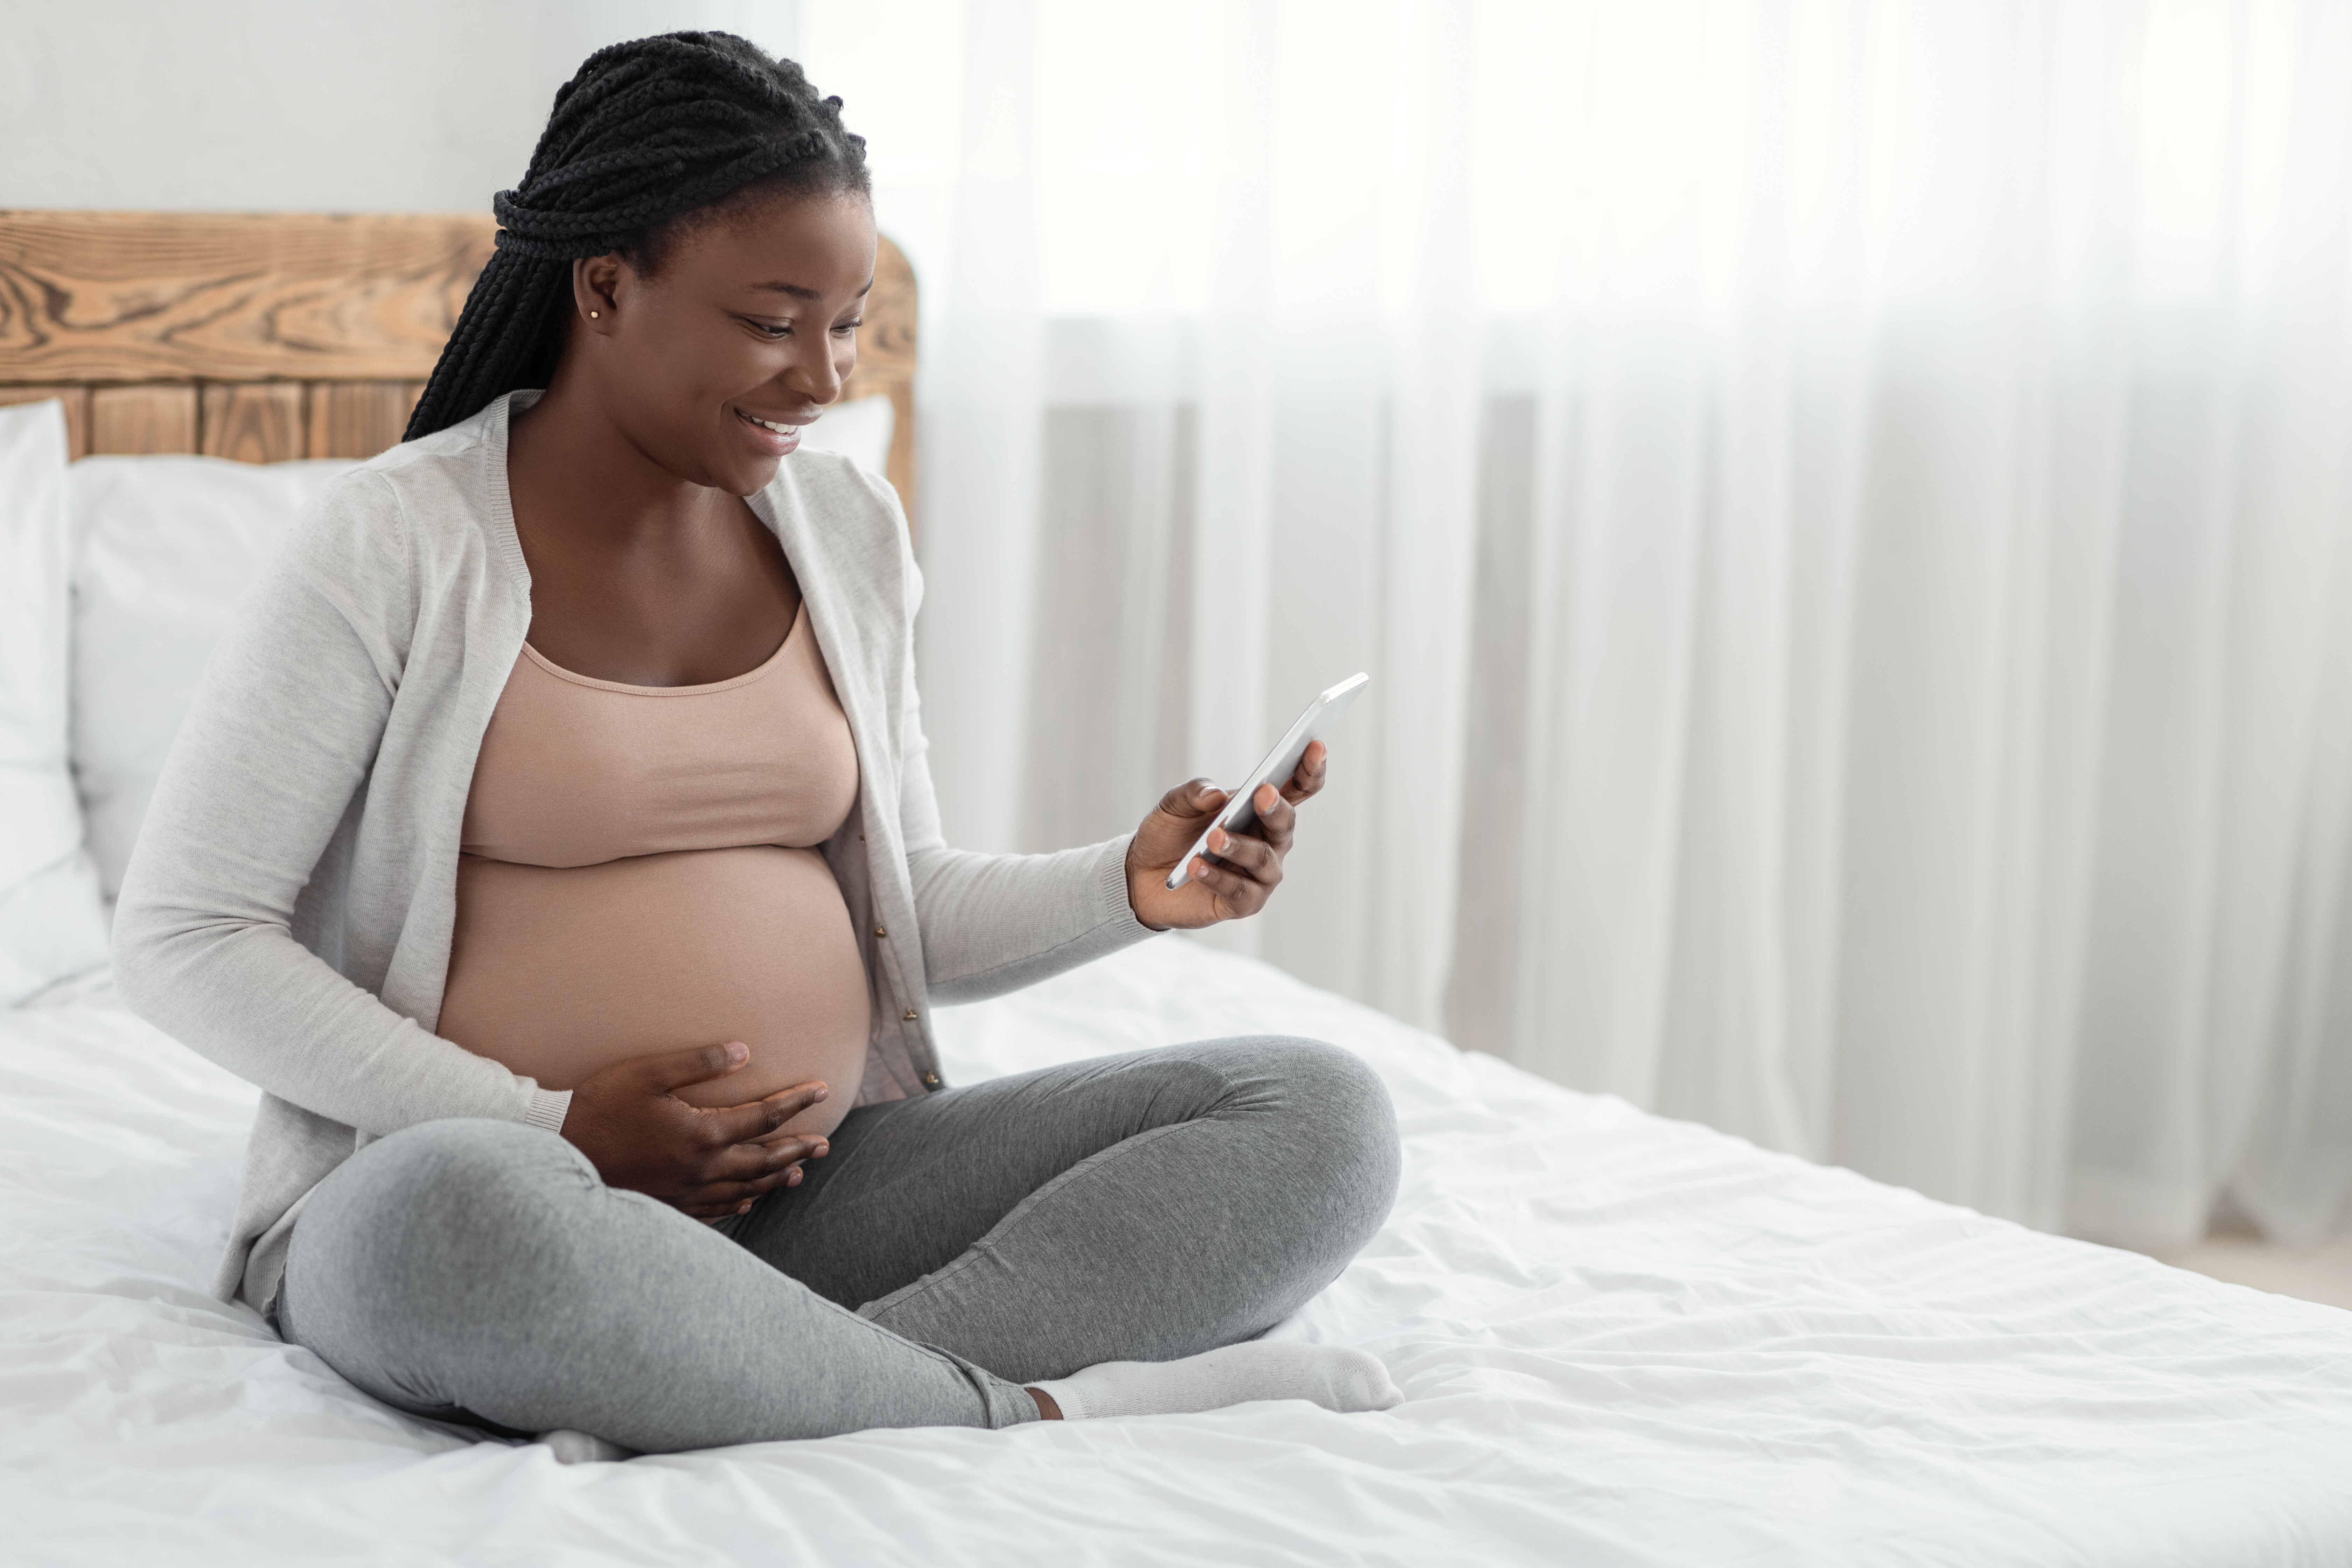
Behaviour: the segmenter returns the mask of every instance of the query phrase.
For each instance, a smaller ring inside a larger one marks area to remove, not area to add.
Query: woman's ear
[[[576,260],[573,265],[572,286],[576,312],[583,327],[599,333],[609,331],[617,317],[616,298],[623,260],[616,252]]]

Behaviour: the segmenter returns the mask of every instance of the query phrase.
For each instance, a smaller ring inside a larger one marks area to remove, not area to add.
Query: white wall
[[[798,48],[798,0],[398,0],[390,5],[342,0],[0,0],[0,206],[292,210],[487,211],[491,193],[519,180],[558,88],[594,47],[621,39],[685,27],[723,27],[786,55]]]
[[[558,88],[596,47],[689,26],[731,30],[804,64],[821,90],[845,98],[847,125],[868,139],[877,219],[914,262],[929,310],[944,276],[961,104],[964,0],[399,0],[391,6],[331,0],[0,0],[0,206],[304,211],[488,211],[492,193],[519,181]]]

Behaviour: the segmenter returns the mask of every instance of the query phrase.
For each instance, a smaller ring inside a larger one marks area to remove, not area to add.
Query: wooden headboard
[[[0,404],[58,396],[66,405],[74,455],[198,453],[258,463],[304,457],[368,457],[395,444],[474,279],[490,254],[495,225],[489,217],[453,214],[205,214],[0,210]],[[913,380],[917,355],[917,292],[905,256],[884,237],[859,341],[859,363],[843,398],[887,394],[897,413],[887,472],[911,518],[915,512]]]

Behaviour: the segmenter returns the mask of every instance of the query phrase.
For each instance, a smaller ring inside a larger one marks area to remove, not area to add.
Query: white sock
[[[596,1462],[614,1462],[635,1458],[636,1452],[590,1434],[573,1429],[555,1429],[540,1434],[534,1443],[550,1448],[557,1462],[565,1465]]]
[[[1066,1419],[1199,1412],[1258,1400],[1303,1399],[1339,1413],[1390,1409],[1404,1401],[1379,1358],[1359,1349],[1287,1342],[1254,1341],[1167,1363],[1108,1362],[1086,1367],[1066,1378],[1032,1385],[1052,1398]]]

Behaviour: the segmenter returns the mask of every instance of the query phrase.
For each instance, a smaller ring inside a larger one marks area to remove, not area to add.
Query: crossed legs
[[[667,1451],[908,1425],[1009,1426],[1038,1416],[1024,1385],[1105,1361],[1168,1362],[1260,1334],[1328,1283],[1387,1217],[1399,1170],[1394,1118],[1379,1081],[1348,1052],[1312,1041],[1266,1037],[1205,1042],[1082,1062],[853,1111],[800,1187],[775,1190],[724,1234],[639,1195],[610,1188],[561,1137],[513,1124],[427,1123],[372,1144],[320,1184],[296,1226],[278,1308],[283,1329],[367,1392],[414,1413],[528,1431],[575,1427],[639,1450]]]

